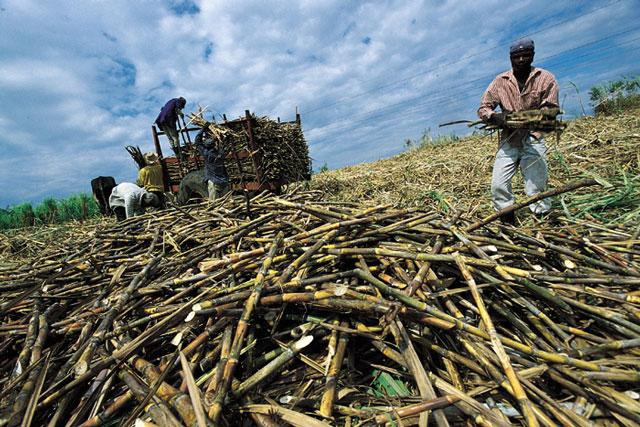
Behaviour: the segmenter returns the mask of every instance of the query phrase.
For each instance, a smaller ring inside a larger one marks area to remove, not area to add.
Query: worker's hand
[[[506,127],[506,118],[507,114],[503,112],[495,112],[490,115],[488,122],[490,122],[489,123],[498,127]]]

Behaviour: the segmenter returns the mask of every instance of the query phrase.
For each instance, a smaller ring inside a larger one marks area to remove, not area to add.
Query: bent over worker
[[[121,221],[144,213],[147,207],[159,207],[159,201],[157,196],[132,183],[124,182],[114,187],[109,198],[109,205],[116,215],[117,220]]]
[[[143,155],[146,165],[139,170],[136,184],[151,193],[156,195],[160,202],[160,207],[164,208],[165,204],[164,195],[164,184],[162,167],[158,161],[158,157],[156,153],[152,152],[148,152]]]
[[[493,203],[495,210],[501,210],[515,203],[511,182],[519,167],[524,178],[525,192],[529,197],[546,190],[548,178],[548,171],[545,142],[541,133],[524,129],[506,129],[506,114],[527,110],[558,107],[558,87],[555,77],[544,69],[532,66],[534,55],[534,41],[528,38],[517,41],[510,46],[510,58],[512,69],[498,75],[489,86],[483,95],[478,113],[480,119],[503,129],[493,168],[491,190]],[[546,198],[528,206],[532,212],[541,216],[551,209],[551,201]],[[503,216],[503,221],[515,224],[515,212]],[[501,112],[494,111],[499,105]]]
[[[179,137],[176,125],[179,116],[183,117],[182,109],[186,106],[186,100],[182,97],[170,99],[162,108],[155,122],[162,131],[166,134],[172,149],[181,162],[183,162],[184,158],[180,149]]]

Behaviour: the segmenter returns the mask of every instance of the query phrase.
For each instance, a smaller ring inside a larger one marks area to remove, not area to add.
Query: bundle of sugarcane
[[[137,165],[139,169],[140,169],[146,166],[146,162],[139,146],[130,146],[130,145],[125,147],[126,151],[130,154],[132,158]]]
[[[563,130],[566,126],[566,124],[558,120],[557,116],[563,113],[559,108],[544,108],[543,109],[531,110],[509,113],[506,118],[506,126],[512,129],[524,129],[535,130],[543,132],[551,132]]]
[[[265,117],[257,118],[257,126],[254,132],[255,138],[258,142],[258,146],[262,150],[261,154],[264,179],[271,181],[297,182],[310,178],[311,164],[307,145],[300,126],[294,123],[279,123]]]
[[[251,116],[251,141],[245,121],[239,120],[217,124],[209,122],[203,119],[202,114],[193,114],[190,118],[191,122],[200,127],[206,128],[210,138],[214,139],[229,154],[225,161],[225,167],[232,183],[240,184],[244,182],[256,181],[262,183],[274,182],[289,183],[309,179],[311,171],[311,163],[307,145],[300,126],[294,123],[281,123],[268,118]],[[238,155],[240,153],[248,153],[248,156]]]
[[[637,385],[640,380],[640,246],[635,229],[562,218],[557,226],[522,229],[419,210],[325,202],[319,193],[299,192],[280,198],[264,193],[253,198],[248,218],[244,200],[233,198],[141,215],[119,223],[110,222],[76,239],[73,245],[42,253],[30,262],[0,270],[0,425],[19,425],[167,425],[339,425],[459,425],[467,422],[485,425],[590,425],[594,423],[633,425],[640,421]]]
[[[559,108],[543,108],[541,109],[527,110],[516,112],[508,113],[505,120],[506,129],[523,129],[542,132],[560,132],[566,128],[566,124],[556,118],[563,113]],[[492,124],[484,124],[485,122],[481,120],[469,123],[468,126],[470,127],[482,124],[481,128],[489,130],[497,129],[498,127]]]

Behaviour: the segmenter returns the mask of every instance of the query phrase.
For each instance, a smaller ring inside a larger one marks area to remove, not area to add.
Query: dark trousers
[[[126,219],[126,212],[125,208],[121,206],[118,206],[113,208],[113,212],[115,213],[117,221],[122,221]]]
[[[152,191],[151,193],[156,195],[158,198],[160,202],[160,204],[159,208],[161,209],[165,209],[166,207],[166,199],[163,191]]]
[[[171,147],[175,154],[180,160],[180,161],[184,161],[183,154],[180,147],[180,140],[178,132],[176,128],[169,125],[163,124],[159,124],[159,128],[164,132],[168,139]]]

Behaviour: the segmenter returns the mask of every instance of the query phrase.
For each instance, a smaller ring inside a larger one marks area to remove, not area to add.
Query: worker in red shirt
[[[545,142],[541,133],[524,129],[506,129],[506,114],[533,109],[558,108],[558,87],[555,77],[544,69],[532,66],[534,55],[534,41],[527,38],[516,41],[510,47],[510,58],[512,69],[498,75],[489,86],[483,95],[478,113],[480,119],[503,129],[493,168],[491,190],[493,203],[495,210],[501,210],[515,203],[511,182],[519,167],[524,178],[525,192],[529,197],[546,190],[548,178],[548,171]],[[530,211],[542,216],[550,210],[551,202],[548,198],[529,205]],[[500,217],[504,222],[515,224],[515,211]],[[499,106],[500,112],[494,110]]]

